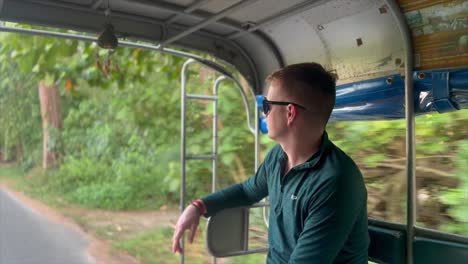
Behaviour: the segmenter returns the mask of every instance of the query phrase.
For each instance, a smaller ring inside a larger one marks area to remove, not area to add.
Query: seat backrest
[[[220,212],[211,217],[210,218],[207,224],[207,248],[210,254],[216,257],[224,257],[233,255],[243,251],[248,251],[248,237],[249,215],[249,208],[232,208]]]

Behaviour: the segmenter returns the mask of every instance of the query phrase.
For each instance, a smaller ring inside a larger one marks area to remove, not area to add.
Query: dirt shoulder
[[[98,232],[101,232],[100,237],[104,236],[112,241],[112,237],[119,238],[125,237],[152,228],[167,226],[171,226],[175,223],[178,213],[173,210],[166,210],[162,208],[158,211],[134,212],[117,212],[93,209],[87,209],[69,206],[58,209],[53,208],[39,201],[33,199],[24,194],[13,189],[9,181],[4,179],[0,179],[0,186],[6,191],[33,210],[53,222],[64,225],[82,235],[89,243],[88,253],[95,259],[97,264],[134,264],[139,263],[137,259],[113,248],[110,241],[104,240],[98,236]]]

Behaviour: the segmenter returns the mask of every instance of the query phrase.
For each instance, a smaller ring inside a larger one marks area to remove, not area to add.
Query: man
[[[267,121],[269,137],[279,143],[268,154],[256,174],[242,183],[231,186],[193,202],[184,210],[177,223],[173,239],[173,252],[181,252],[179,240],[185,230],[190,229],[189,242],[193,240],[201,215],[210,216],[223,209],[252,204],[269,195],[270,211],[268,237],[269,244],[268,263],[367,263],[369,239],[367,224],[367,193],[361,173],[353,161],[329,140],[325,128],[335,103],[336,92],[334,76],[326,71],[321,65],[314,63],[302,63],[287,66],[271,74],[267,79],[270,85],[263,106]]]

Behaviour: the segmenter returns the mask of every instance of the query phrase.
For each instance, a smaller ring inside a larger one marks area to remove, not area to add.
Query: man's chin
[[[273,136],[269,131],[268,134],[267,134],[270,139],[275,140],[274,134]]]

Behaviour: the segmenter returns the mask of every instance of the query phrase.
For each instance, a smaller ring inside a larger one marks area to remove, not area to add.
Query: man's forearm
[[[206,196],[201,199],[206,207],[206,212],[205,216],[210,216],[214,214],[219,211],[230,208],[244,206],[254,203],[245,192],[241,184],[237,184],[230,186],[212,194]]]

